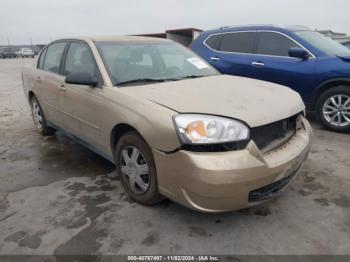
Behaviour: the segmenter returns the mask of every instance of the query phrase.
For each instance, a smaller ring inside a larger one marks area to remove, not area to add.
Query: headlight
[[[249,138],[249,128],[243,123],[237,120],[221,117],[207,115],[195,114],[179,114],[174,117],[174,121],[179,134],[181,139],[184,144],[207,144],[222,143],[238,141],[245,140]]]

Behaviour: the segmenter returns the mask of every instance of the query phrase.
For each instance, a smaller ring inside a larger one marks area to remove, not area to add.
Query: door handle
[[[221,59],[217,57],[210,57],[210,60],[215,61],[220,61]]]
[[[67,89],[64,84],[60,84],[62,85],[59,85],[59,89],[64,92],[67,90]]]
[[[257,66],[259,67],[260,65],[260,67],[266,65],[262,62],[252,62],[252,65]]]
[[[41,83],[42,81],[40,77],[38,76],[36,79],[37,84],[38,83]]]

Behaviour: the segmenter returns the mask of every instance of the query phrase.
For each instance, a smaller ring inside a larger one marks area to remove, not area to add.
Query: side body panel
[[[254,59],[250,69],[251,73],[250,74],[253,78],[267,81],[277,83],[282,85],[287,86],[298,92],[306,103],[310,102],[316,84],[315,74],[315,70],[317,63],[317,59],[313,58],[304,61],[300,59],[285,57],[278,57],[258,55],[254,55]]]

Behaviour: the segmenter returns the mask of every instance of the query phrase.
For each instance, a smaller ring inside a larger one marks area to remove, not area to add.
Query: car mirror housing
[[[289,55],[290,57],[299,58],[303,60],[307,60],[309,58],[309,54],[305,49],[298,47],[293,47],[289,49]]]
[[[66,77],[65,82],[69,84],[84,85],[95,87],[97,86],[99,82],[97,78],[92,76],[91,74],[85,71],[81,71],[83,72],[74,72],[70,74]]]

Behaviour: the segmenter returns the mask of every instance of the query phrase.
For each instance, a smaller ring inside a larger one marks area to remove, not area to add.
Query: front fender
[[[318,97],[325,91],[333,87],[344,85],[350,86],[350,75],[349,78],[341,78],[343,77],[336,78],[332,78],[325,80],[318,84],[318,85],[314,91],[313,95],[312,106],[313,107],[316,105]]]
[[[105,102],[104,125],[104,133],[105,145],[108,151],[108,154],[113,155],[113,150],[111,147],[111,135],[114,127],[118,124],[126,124],[137,130],[146,141],[150,147],[162,151],[173,151],[181,145],[172,120],[172,117],[176,112],[153,102],[135,96],[131,96],[110,88],[105,88],[106,92]]]

